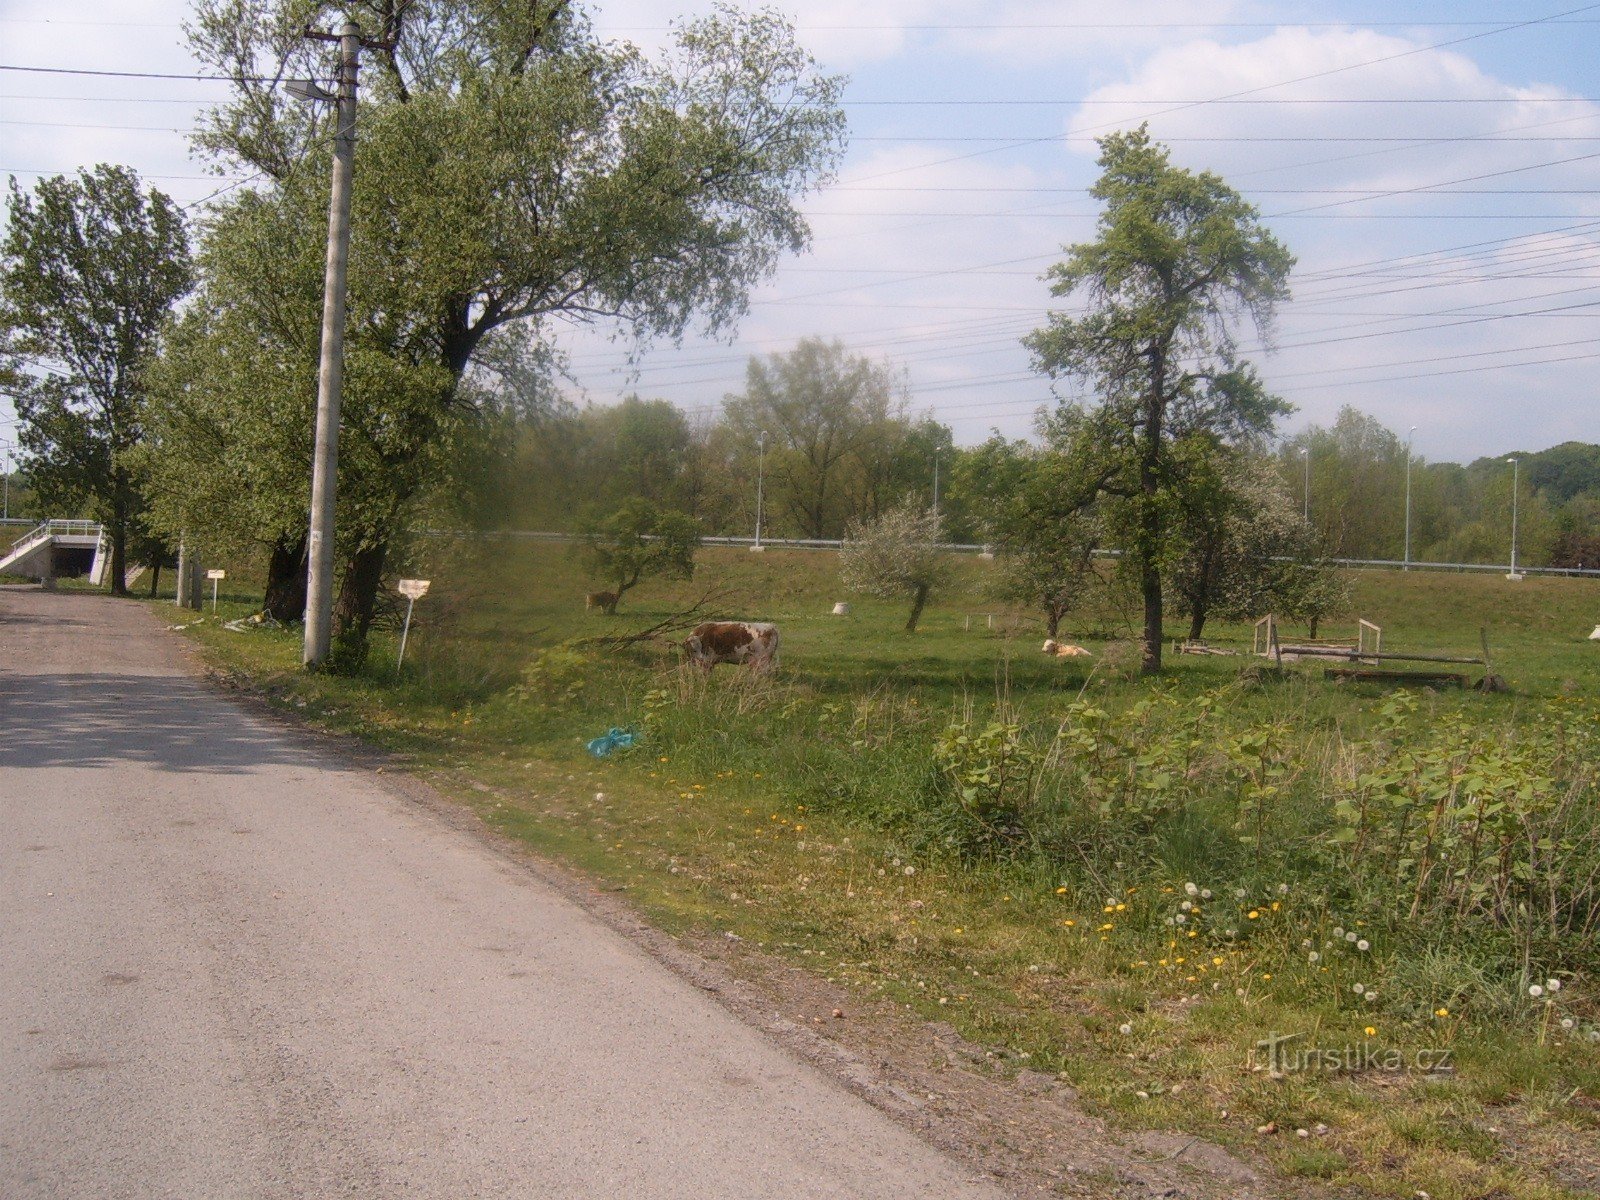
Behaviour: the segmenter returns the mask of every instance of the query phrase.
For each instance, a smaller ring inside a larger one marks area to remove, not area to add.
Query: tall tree
[[[1260,224],[1258,211],[1216,175],[1177,168],[1144,128],[1100,139],[1102,173],[1091,193],[1104,204],[1095,241],[1074,245],[1048,275],[1056,297],[1080,297],[1088,306],[1082,317],[1051,313],[1048,324],[1025,339],[1039,371],[1079,381],[1093,392],[1093,405],[1078,412],[1080,430],[1099,458],[1093,470],[1097,489],[1122,499],[1128,510],[1129,562],[1138,577],[1144,612],[1143,670],[1159,671],[1163,636],[1162,562],[1173,533],[1171,446],[1201,430],[1227,442],[1263,436],[1286,406],[1266,392],[1252,366],[1236,354],[1236,325],[1247,319],[1267,338],[1277,302],[1287,297],[1292,255]]]
[[[103,164],[76,175],[41,179],[30,194],[10,181],[9,226],[0,258],[0,355],[16,393],[20,443],[30,456],[29,476],[43,506],[88,507],[107,529],[111,545],[111,588],[124,595],[129,545],[143,505],[135,452],[142,436],[143,372],[169,310],[191,285],[191,266],[182,216],[169,198],[155,189],[143,193],[137,174],[128,168]]]
[[[810,238],[797,199],[829,174],[842,145],[841,82],[819,73],[778,17],[722,9],[677,27],[672,46],[655,61],[633,46],[598,39],[578,5],[562,0],[442,0],[424,5],[378,0],[201,0],[190,40],[200,60],[234,78],[236,98],[212,112],[198,141],[223,161],[268,174],[272,186],[235,204],[235,224],[218,232],[218,255],[271,257],[286,288],[273,296],[205,291],[200,302],[215,312],[247,307],[283,379],[310,380],[317,350],[314,338],[330,117],[288,102],[266,79],[293,75],[327,77],[324,50],[302,32],[350,15],[375,42],[364,81],[353,197],[346,413],[365,449],[341,460],[340,498],[364,488],[370,501],[339,525],[344,572],[337,616],[358,652],[392,542],[419,495],[451,458],[440,451],[476,420],[485,390],[470,385],[497,342],[510,335],[545,347],[556,322],[614,322],[637,340],[680,337],[691,325],[724,331],[744,313],[749,291]],[[295,456],[307,445],[312,391],[304,388],[283,442]],[[237,388],[200,388],[220,401]],[[212,370],[235,370],[215,355]],[[268,541],[293,533],[263,529]]]
[[[767,433],[767,470],[773,497],[800,536],[811,538],[835,537],[857,509],[851,498],[862,499],[862,476],[879,453],[887,470],[896,448],[887,436],[893,422],[905,427],[903,385],[891,367],[848,352],[842,343],[802,338],[793,351],[750,360],[744,393],[726,398],[726,418],[748,444],[753,458],[757,436]]]

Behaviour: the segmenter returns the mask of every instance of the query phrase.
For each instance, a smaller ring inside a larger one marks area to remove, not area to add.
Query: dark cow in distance
[[[684,643],[689,661],[709,673],[719,663],[748,664],[754,672],[765,674],[775,670],[778,664],[779,630],[773,622],[705,622],[694,629]]]

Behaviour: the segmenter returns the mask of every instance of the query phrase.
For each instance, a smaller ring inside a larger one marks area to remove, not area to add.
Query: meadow
[[[1386,650],[1475,654],[1485,632],[1504,694],[1330,683],[1318,663],[1274,667],[1248,655],[1250,628],[1221,624],[1207,633],[1236,657],[1172,656],[1160,680],[1140,679],[1132,619],[1109,586],[1062,629],[1094,658],[1046,659],[1039,622],[994,600],[995,563],[966,557],[915,635],[903,632],[906,607],[844,595],[829,551],[702,549],[695,580],[642,585],[610,619],[582,608],[587,584],[562,546],[504,539],[425,542],[412,572],[432,579],[399,674],[390,632],[355,678],[301,673],[296,630],[227,631],[211,618],[188,630],[233,675],[295,714],[386,746],[505,832],[620,888],[659,926],[685,935],[728,934],[871,999],[939,1020],[1031,1069],[1059,1073],[1096,1112],[1131,1126],[1177,1128],[1260,1152],[1284,1172],[1394,1195],[1564,1197],[1600,1190],[1600,806],[1600,644],[1585,639],[1600,617],[1600,581],[1387,572],[1357,573],[1351,610],[1325,622],[1322,636],[1351,634],[1358,615],[1383,626]],[[618,643],[710,593],[707,615],[778,621],[783,667],[771,680],[722,667],[709,679],[684,667],[672,641]],[[614,727],[636,733],[635,747],[595,759],[584,745]],[[249,613],[253,597],[225,598],[221,620]]]

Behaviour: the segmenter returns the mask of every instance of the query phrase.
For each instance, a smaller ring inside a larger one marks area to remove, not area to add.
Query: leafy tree
[[[744,394],[726,399],[726,418],[746,445],[749,459],[755,459],[757,436],[768,434],[766,466],[773,508],[785,514],[800,536],[821,539],[838,533],[861,501],[863,477],[876,459],[880,469],[888,467],[894,450],[886,443],[888,431],[904,422],[903,385],[892,368],[849,353],[841,343],[804,338],[793,351],[750,360]]]
[[[997,436],[961,457],[956,479],[959,491],[971,508],[984,514],[977,523],[982,539],[995,546],[1003,572],[1003,595],[1042,613],[1048,638],[1057,638],[1061,622],[1097,580],[1092,557],[1101,533],[1091,498],[1085,496],[1075,463],[1065,447],[1006,440]]]
[[[139,178],[131,169],[103,164],[76,175],[41,179],[29,194],[11,180],[8,229],[0,257],[0,358],[16,393],[20,444],[30,454],[29,478],[44,508],[87,508],[106,526],[111,544],[111,587],[124,595],[129,546],[144,504],[135,451],[142,437],[143,371],[170,308],[192,285],[188,246],[180,212],[159,190],[141,191]]]
[[[610,584],[610,598],[604,609],[613,614],[623,595],[645,579],[658,576],[692,578],[695,553],[701,541],[698,523],[685,513],[660,509],[643,498],[633,498],[606,516],[591,516],[580,531],[579,555],[591,576]]]
[[[1263,437],[1286,406],[1266,392],[1253,368],[1236,355],[1235,326],[1245,318],[1267,337],[1278,300],[1286,298],[1293,257],[1259,222],[1257,210],[1213,173],[1178,169],[1142,129],[1100,139],[1102,174],[1091,192],[1104,203],[1096,240],[1070,247],[1067,259],[1048,272],[1054,296],[1082,296],[1088,308],[1082,317],[1052,314],[1048,324],[1025,339],[1039,371],[1076,380],[1094,392],[1093,407],[1076,407],[1067,415],[1082,443],[1096,458],[1089,473],[1097,491],[1119,499],[1125,510],[1128,565],[1137,575],[1144,609],[1144,671],[1159,671],[1163,636],[1162,562],[1174,533],[1171,447],[1188,436],[1203,432],[1227,443]]]
[[[750,288],[770,276],[781,256],[804,248],[810,234],[796,200],[830,172],[843,140],[838,80],[820,75],[780,19],[725,10],[677,26],[674,44],[657,62],[627,44],[599,41],[579,7],[565,1],[442,0],[424,5],[362,0],[346,5],[300,0],[201,0],[190,39],[200,61],[234,78],[235,98],[210,113],[198,142],[225,163],[267,173],[272,186],[236,201],[208,239],[209,261],[224,267],[198,298],[206,321],[268,373],[282,446],[267,474],[304,480],[314,375],[330,114],[288,101],[264,78],[328,75],[324,47],[302,37],[303,28],[353,17],[378,44],[367,60],[354,188],[345,410],[351,454],[341,446],[339,547],[344,569],[337,615],[342,631],[361,641],[394,540],[421,497],[441,491],[465,444],[483,444],[508,405],[500,359],[551,367],[550,330],[556,322],[616,322],[635,339],[677,338],[695,324],[721,332],[743,315]],[[226,437],[245,373],[220,353],[190,356],[190,391],[207,399],[199,419]],[[247,502],[238,516],[263,544],[292,547],[297,523],[284,522],[277,505]],[[240,454],[215,448],[188,465],[197,470],[239,462]],[[234,309],[262,346],[247,353],[234,335]],[[236,284],[251,275],[277,283],[271,294],[246,294]],[[305,483],[287,493],[303,513]]]
[[[906,501],[875,520],[865,519],[851,522],[841,553],[841,580],[847,589],[888,600],[910,595],[912,604],[905,631],[915,632],[926,603],[934,592],[947,584],[951,574],[947,554],[939,548],[942,530],[936,513],[914,501]]]

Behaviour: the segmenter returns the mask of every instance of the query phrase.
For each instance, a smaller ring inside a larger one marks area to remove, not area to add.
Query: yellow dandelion
[[[1067,894],[1066,893],[1068,889],[1064,887],[1059,887],[1055,890],[1057,895]]]
[[[1447,1007],[1441,1007],[1435,1010],[1435,1016],[1441,1018],[1445,1018],[1450,1015]]]
[[[1367,1026],[1364,1031],[1367,1037],[1376,1036],[1377,1032],[1376,1028],[1372,1026]]]
[[[1114,906],[1116,912],[1122,912],[1126,910],[1127,906],[1125,903],[1119,903]]]
[[[1255,920],[1259,918],[1260,914],[1258,910],[1251,910],[1247,915],[1248,919]]]
[[[1214,956],[1212,960],[1213,965],[1220,967],[1225,964],[1225,959],[1219,956]]]

